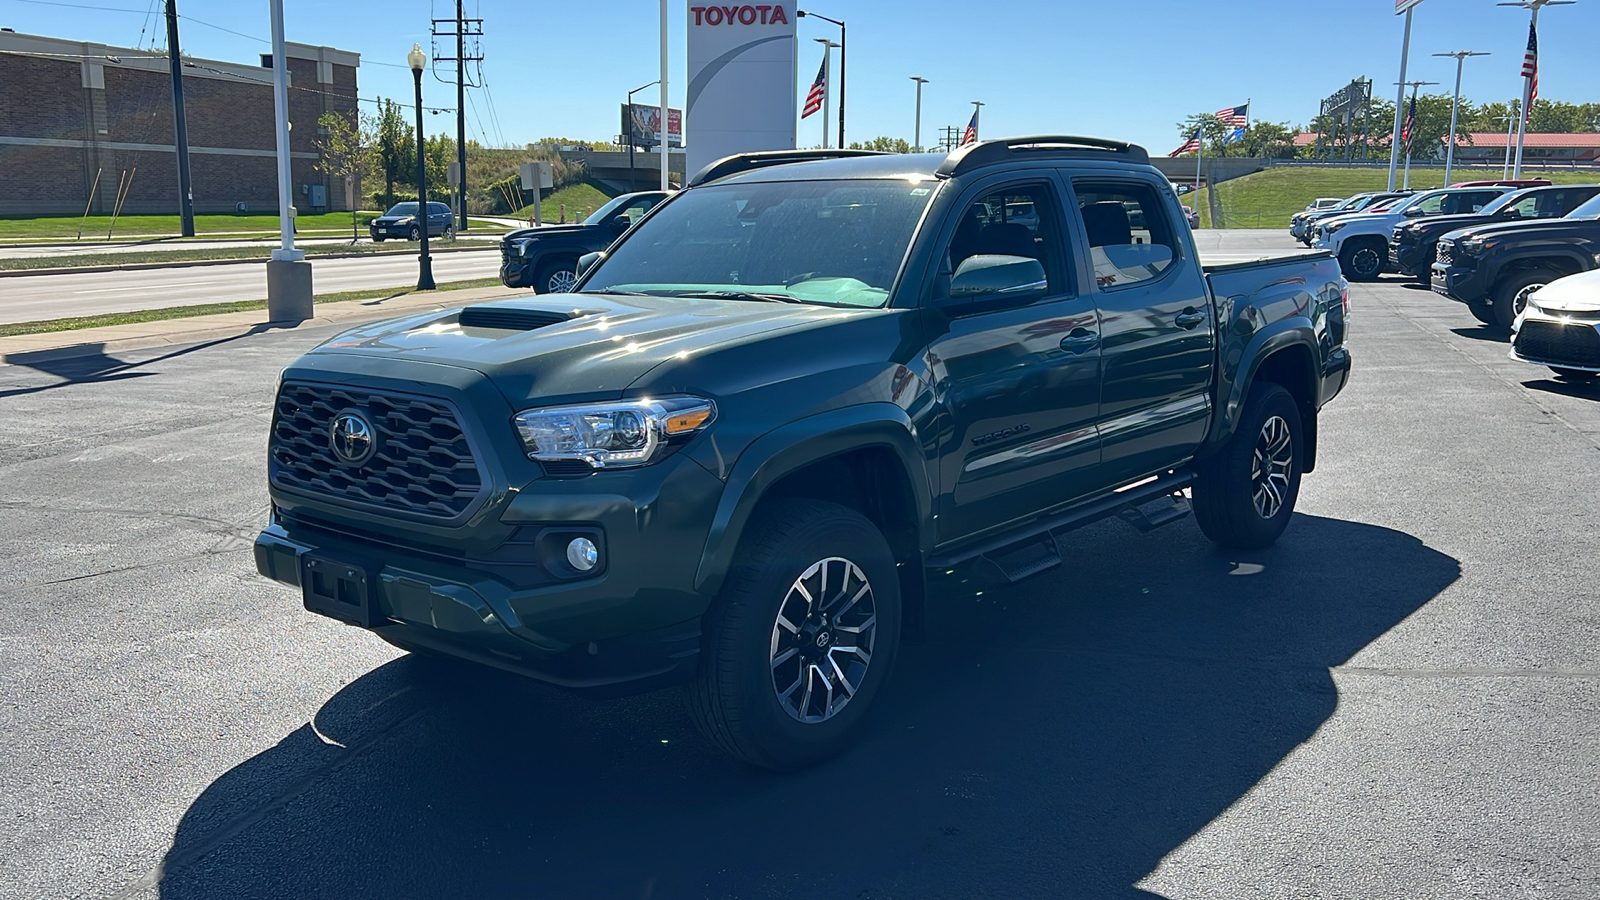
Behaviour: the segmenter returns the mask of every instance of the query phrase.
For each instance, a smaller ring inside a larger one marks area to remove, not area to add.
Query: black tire
[[[689,709],[701,731],[716,746],[736,758],[759,767],[787,772],[813,765],[845,749],[860,730],[893,665],[900,638],[901,608],[896,565],[887,542],[871,522],[850,508],[815,500],[781,499],[765,503],[751,519],[723,588],[705,618],[705,635],[699,669],[686,690]],[[834,706],[834,688],[809,661],[808,652],[834,666],[834,677],[847,670],[857,675],[856,688]],[[817,566],[844,585],[833,604],[808,603],[795,586],[805,583],[820,598]],[[788,692],[789,704],[816,714],[807,722],[785,705],[776,682],[787,681],[792,670],[795,686],[810,685],[804,705]],[[868,658],[860,671],[853,668],[861,655],[845,646],[850,640],[866,643]],[[846,616],[861,629],[869,611],[874,631],[845,635]],[[868,590],[849,601],[857,577],[864,577]],[[802,620],[793,631],[778,622],[784,614]],[[827,701],[818,711],[817,685],[827,684]]]
[[[385,238],[381,236],[375,236],[371,239],[376,243],[384,242]]]
[[[1489,326],[1498,326],[1492,302],[1486,299],[1469,301],[1465,304],[1472,315],[1482,323]]]
[[[576,268],[576,260],[558,260],[542,264],[535,275],[532,286],[538,294],[569,292],[577,277]]]
[[[456,232],[454,226],[447,226],[442,233],[442,237],[446,240],[454,240]]]
[[[421,241],[421,232],[417,225],[413,225],[409,231],[408,236],[408,240],[415,242]]]
[[[1559,367],[1550,367],[1556,377],[1564,381],[1584,383],[1594,381],[1600,377],[1600,373],[1584,370]]]
[[[1524,305],[1528,294],[1561,276],[1546,270],[1532,269],[1514,273],[1501,281],[1496,287],[1492,296],[1494,323],[1509,328]]]
[[[1352,281],[1375,281],[1382,272],[1386,264],[1386,247],[1376,240],[1363,238],[1347,242],[1340,252],[1339,258],[1341,269],[1345,277]]]
[[[1300,483],[1303,440],[1301,414],[1291,394],[1280,385],[1265,382],[1256,384],[1245,404],[1237,430],[1226,446],[1214,457],[1200,466],[1192,491],[1192,508],[1202,532],[1216,544],[1232,549],[1259,549],[1275,543],[1292,517]],[[1287,430],[1287,464],[1279,478],[1264,479],[1256,464],[1259,453],[1266,452],[1282,462],[1275,422]],[[1257,499],[1265,480],[1272,483],[1264,504]]]

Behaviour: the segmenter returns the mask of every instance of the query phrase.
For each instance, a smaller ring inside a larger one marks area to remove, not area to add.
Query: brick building
[[[90,213],[110,214],[120,179],[131,178],[122,212],[133,214],[176,214],[178,210],[177,170],[170,69],[163,51],[137,50],[0,31],[0,215],[82,215],[99,172]],[[242,202],[249,211],[277,211],[274,114],[269,56],[254,66],[184,57],[184,93],[195,212],[234,212]],[[359,54],[331,48],[289,43],[291,150],[296,207],[305,212],[349,209],[345,188],[315,170],[317,123],[323,112],[356,114]]]

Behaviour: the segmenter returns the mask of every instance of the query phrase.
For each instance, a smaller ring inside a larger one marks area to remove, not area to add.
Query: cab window
[[[1173,265],[1179,253],[1176,233],[1158,194],[1147,184],[1131,182],[1074,181],[1085,236],[1090,248],[1096,284],[1102,289],[1113,289],[1155,279]]]
[[[964,260],[977,255],[1006,255],[1030,258],[1039,261],[1045,269],[1049,294],[1055,295],[1067,292],[1068,279],[1062,249],[1060,222],[1051,187],[1046,183],[1010,186],[978,198],[964,209],[948,248],[950,271],[956,271]]]

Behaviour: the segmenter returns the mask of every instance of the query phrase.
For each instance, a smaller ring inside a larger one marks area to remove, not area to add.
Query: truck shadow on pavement
[[[147,368],[169,360],[275,330],[295,327],[292,323],[261,323],[240,334],[188,345],[168,353],[134,362],[126,361],[107,355],[102,344],[88,344],[73,349],[73,355],[64,355],[58,350],[12,353],[0,358],[0,363],[24,367],[59,378],[57,382],[25,388],[0,391],[0,398],[37,393],[75,385],[111,382],[160,374]]]
[[[161,869],[160,896],[174,900],[207,897],[827,897],[831,898],[1154,897],[1137,886],[1166,856],[1240,799],[1334,714],[1339,697],[1330,672],[1408,617],[1458,578],[1459,563],[1397,530],[1299,514],[1278,547],[1255,553],[1218,552],[1188,522],[1143,535],[1111,520],[1070,537],[1064,568],[1014,587],[993,588],[959,570],[935,586],[929,638],[905,647],[873,723],[857,746],[836,761],[790,776],[755,771],[718,757],[695,737],[673,691],[591,704],[513,678],[408,656],[371,671],[328,700],[311,723],[214,781],[185,813]]]

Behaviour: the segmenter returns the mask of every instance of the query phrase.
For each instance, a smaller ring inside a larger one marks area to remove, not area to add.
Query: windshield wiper
[[[720,291],[693,292],[676,295],[682,297],[693,298],[749,300],[798,304],[805,302],[789,295],[778,293],[742,291],[738,290],[724,290]]]

